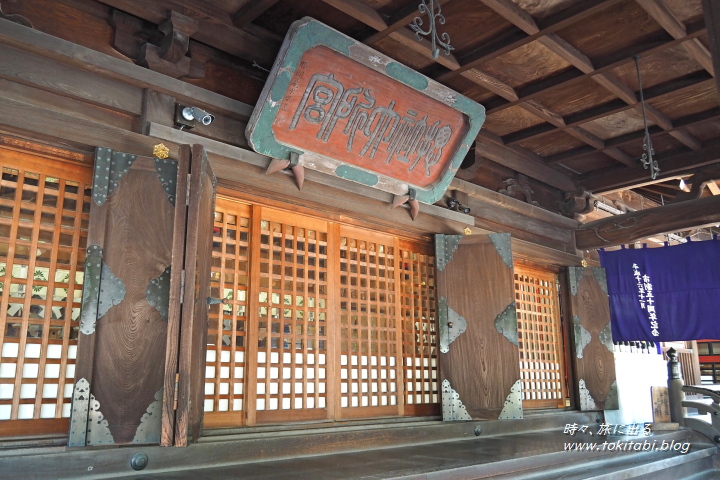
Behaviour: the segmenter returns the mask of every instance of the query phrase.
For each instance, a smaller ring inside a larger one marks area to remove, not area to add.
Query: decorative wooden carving
[[[159,25],[155,31],[151,28],[149,23],[139,18],[114,9],[110,21],[114,30],[113,47],[121,53],[137,61],[139,65],[175,78],[202,78],[205,74],[205,58],[198,58],[196,54],[191,57],[190,38],[198,29],[198,21],[173,11],[169,12],[168,19]]]
[[[681,191],[678,192],[670,203],[675,203],[700,198],[703,190],[708,183],[714,182],[720,178],[720,164],[716,164],[697,169],[686,183],[691,184],[691,189],[689,192]]]
[[[558,202],[558,208],[560,213],[565,216],[572,218],[579,214],[586,214],[593,210],[594,206],[591,193],[580,187],[577,191],[565,193],[565,202]]]
[[[517,174],[517,179],[511,177],[504,180],[503,182],[506,186],[506,188],[498,190],[499,193],[512,197],[518,198],[518,194],[523,196],[525,202],[535,206],[539,206],[538,202],[533,200],[532,197],[533,191],[528,182],[528,177],[521,174]]]
[[[2,5],[0,5],[0,18],[5,19],[10,21],[30,28],[34,28],[30,21],[23,16],[18,14],[5,14],[2,10]]]

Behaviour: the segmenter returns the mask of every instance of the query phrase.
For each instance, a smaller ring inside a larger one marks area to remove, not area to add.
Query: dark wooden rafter
[[[717,1],[709,0],[702,0],[703,9],[705,22],[707,26],[708,34],[712,56],[713,64],[715,72],[720,71],[720,6]],[[715,75],[718,91],[720,91],[720,77]]]
[[[593,73],[595,69],[590,59],[554,33],[538,38],[539,42],[582,72],[586,74]],[[484,4],[492,8],[510,22],[530,35],[536,33],[539,29],[530,15],[510,0],[482,0]],[[640,108],[638,97],[632,89],[610,73],[593,74],[592,79],[629,105]],[[579,126],[574,126],[563,130],[568,134],[598,149],[603,149],[605,154],[631,167],[635,163],[635,159],[614,147],[606,148],[601,140],[588,136],[586,131]],[[646,105],[646,111],[649,118],[665,130],[672,130],[672,121],[657,109],[650,105]],[[672,131],[671,135],[691,149],[696,150],[700,149],[700,142],[685,132],[679,131]],[[564,121],[560,121],[554,125],[561,129],[566,126]],[[682,30],[680,37],[684,36],[686,32],[684,26]]]
[[[279,0],[249,0],[232,15],[232,21],[235,26],[240,27],[248,25],[270,8],[276,4]]]
[[[191,37],[196,40],[249,61],[255,61],[269,68],[273,63],[280,43],[273,39],[273,35],[268,32],[264,38],[241,29],[234,25],[229,14],[207,2],[190,2],[186,0],[172,0],[164,2],[138,2],[131,0],[100,0],[105,4],[156,24],[161,24],[166,20],[168,9],[198,20],[198,29]],[[256,27],[254,33],[260,28]]]
[[[575,230],[576,246],[579,250],[607,247],[631,243],[648,237],[685,230],[692,228],[700,228],[720,223],[720,196],[712,196],[643,210],[605,218],[587,223]]]
[[[612,191],[638,186],[659,183],[669,178],[674,178],[695,168],[713,164],[720,162],[720,140],[717,139],[706,143],[700,151],[685,152],[677,152],[658,155],[656,157],[662,169],[657,178],[653,180],[649,179],[648,171],[638,164],[636,167],[623,169],[605,169],[600,173],[588,175],[579,182],[587,190],[597,193]]]

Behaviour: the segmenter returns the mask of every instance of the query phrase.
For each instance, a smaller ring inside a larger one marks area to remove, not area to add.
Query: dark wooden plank
[[[640,166],[624,169],[617,171],[610,169],[597,173],[590,174],[580,181],[581,185],[588,190],[598,193],[621,189],[631,185],[656,183],[665,178],[676,176],[679,172],[683,172],[693,168],[720,162],[720,142],[712,141],[704,145],[702,150],[695,152],[685,152],[656,156],[663,168],[655,181],[651,181],[647,170]]]
[[[465,319],[467,324],[466,330],[449,345],[447,353],[440,353],[438,360],[441,381],[448,380],[473,419],[497,419],[513,387],[520,378],[518,347],[496,329],[495,321],[515,300],[512,265],[508,266],[499,255],[489,237],[482,235],[464,236],[445,268],[437,271],[438,298],[447,300],[447,306]],[[443,399],[447,394],[443,390]]]
[[[232,15],[232,21],[235,26],[242,27],[253,22],[258,17],[278,2],[278,0],[251,0],[246,3]]]
[[[527,175],[562,191],[568,192],[576,190],[576,186],[570,178],[565,176],[541,163],[531,161],[514,152],[489,142],[478,140],[476,148],[476,155],[489,158],[494,161],[523,174]]]
[[[171,127],[174,126],[174,122],[175,98],[171,96],[152,89],[145,89],[143,92],[142,113],[140,119],[140,131],[147,135],[149,131],[150,123],[156,123]]]
[[[103,260],[114,274],[123,281],[126,291],[124,299],[109,310],[104,317],[98,320],[96,330],[96,351],[91,388],[116,444],[128,444],[133,441],[143,416],[154,402],[156,394],[163,386],[165,351],[168,325],[156,308],[149,304],[146,298],[146,289],[152,280],[158,277],[171,262],[174,209],[160,183],[152,159],[145,157],[138,157],[119,187],[109,198],[103,250]],[[159,426],[160,418],[148,419],[145,428],[149,429],[155,420]]]
[[[180,200],[176,200],[176,206],[173,223],[173,238],[172,242],[170,284],[164,378],[164,386],[160,445],[165,446],[173,446],[175,441],[175,430],[177,405],[176,400],[176,384],[179,388],[179,357],[182,308],[181,304],[183,277],[183,271],[185,256],[185,234],[187,227],[187,207],[183,201],[188,188],[188,176],[190,169],[190,161],[191,153],[189,145],[181,145],[178,157],[178,174],[176,186],[176,190],[179,194]]]
[[[179,353],[178,407],[176,417],[175,446],[183,447],[198,440],[201,430],[203,415],[205,376],[205,355],[207,344],[207,330],[209,286],[212,261],[212,240],[214,216],[216,180],[202,145],[193,145],[192,150],[190,170],[190,192],[185,240],[184,284]]]
[[[139,115],[141,111],[141,102],[142,92],[137,88],[119,81],[81,70],[76,69],[62,63],[6,45],[0,45],[0,55],[3,59],[0,69],[0,75],[4,78],[55,93],[84,101],[120,112]],[[123,64],[128,63],[117,60]]]
[[[578,249],[598,248],[631,243],[650,236],[680,231],[692,228],[700,228],[720,223],[720,197],[714,196],[681,202],[597,220],[585,224],[576,230],[576,244]]]
[[[103,75],[140,88],[150,88],[168,94],[193,105],[211,109],[213,113],[221,112],[237,118],[248,117],[252,114],[252,106],[243,103],[196,86],[138,66],[133,66],[126,61],[110,57],[101,53],[41,32],[27,28],[4,19],[0,19],[0,42],[74,67],[82,71],[98,72]],[[52,75],[52,71],[47,71],[44,75]],[[136,113],[140,113],[140,102]]]
[[[601,285],[596,274],[600,268],[583,268],[572,267],[568,268],[570,310],[573,320],[574,342],[575,386],[578,396],[580,410],[618,409],[617,390],[614,356],[612,350],[612,337],[609,332],[610,312],[606,285]]]

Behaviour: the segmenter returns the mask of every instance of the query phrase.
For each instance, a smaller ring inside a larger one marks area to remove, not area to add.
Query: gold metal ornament
[[[463,231],[464,235],[470,235],[472,233],[472,229],[471,231],[470,227],[465,227],[465,229]]]
[[[169,149],[163,144],[162,143],[155,145],[153,148],[153,156],[160,159],[165,159],[169,157]]]
[[[582,267],[587,267],[588,265],[588,263],[584,258],[581,262]]]

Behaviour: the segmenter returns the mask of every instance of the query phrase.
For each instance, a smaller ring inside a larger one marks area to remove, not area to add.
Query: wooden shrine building
[[[0,478],[524,478],[536,471],[554,479],[563,468],[580,478],[606,469],[610,478],[689,478],[689,473],[717,474],[716,444],[690,429],[670,433],[661,439],[695,442],[692,454],[620,458],[588,452],[561,456],[566,424],[604,424],[604,412],[619,408],[606,282],[595,249],[643,241],[660,242],[700,232],[716,233],[720,218],[720,107],[715,69],[720,67],[720,3],[704,0],[0,0]]]

